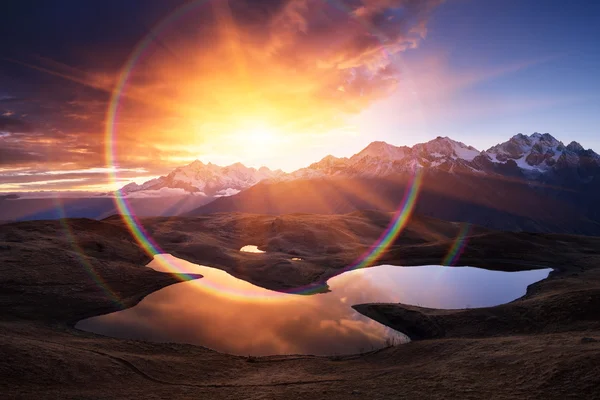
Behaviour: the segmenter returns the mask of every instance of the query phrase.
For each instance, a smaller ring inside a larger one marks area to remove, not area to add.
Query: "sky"
[[[130,181],[142,182],[197,159],[222,165],[239,162],[289,171],[306,166],[329,154],[349,157],[377,139],[396,145],[411,145],[443,135],[484,150],[519,133],[548,132],[566,144],[574,140],[600,152],[600,86],[599,3],[590,1],[474,0],[207,0],[199,1],[121,0],[7,0],[0,15],[0,191],[117,189]]]

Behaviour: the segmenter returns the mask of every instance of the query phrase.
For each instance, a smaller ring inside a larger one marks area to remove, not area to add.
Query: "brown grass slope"
[[[451,221],[464,221],[504,231],[552,232],[573,234],[600,235],[600,216],[597,212],[598,197],[595,190],[579,189],[536,183],[518,178],[496,175],[435,171],[424,172],[418,195],[418,201],[415,207],[418,214]],[[408,188],[412,183],[412,174],[400,173],[383,177],[340,177],[309,179],[279,182],[262,182],[233,196],[223,197],[189,212],[187,215],[194,216],[219,212],[239,212],[280,215],[300,212],[322,214],[343,214],[358,210],[369,209],[392,212],[402,203]]]
[[[600,318],[598,314],[600,239],[574,236],[496,232],[480,228],[473,228],[461,264],[511,270],[539,265],[559,268],[548,280],[532,285],[525,298],[490,309],[449,311],[415,309],[399,305],[367,305],[366,313],[393,326],[420,332],[422,340],[361,356],[337,357],[285,356],[252,359],[222,354],[198,346],[152,343],[108,338],[75,330],[72,325],[79,319],[131,306],[153,291],[179,281],[177,277],[144,268],[149,259],[118,217],[103,221],[82,220],[40,221],[0,225],[0,389],[3,398],[148,398],[282,399],[306,397],[334,399],[357,398],[389,399],[442,398],[600,398],[600,342]],[[193,218],[156,218],[143,220],[146,229],[165,251],[194,262],[216,266],[275,291],[325,280],[362,253],[384,229],[391,215],[377,212],[358,212],[345,215],[286,215],[281,217],[241,214],[219,214]],[[460,225],[416,216],[380,262],[401,265],[440,263],[460,230]],[[240,246],[258,244],[267,254],[239,253]],[[97,283],[101,281],[120,300],[119,304]],[[305,261],[290,264],[289,255],[300,255]]]

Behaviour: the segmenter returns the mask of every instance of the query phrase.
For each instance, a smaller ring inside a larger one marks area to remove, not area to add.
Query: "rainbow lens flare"
[[[121,71],[113,91],[106,116],[105,127],[105,154],[107,166],[114,167],[118,165],[116,146],[118,130],[118,119],[122,100],[133,71],[143,58],[145,53],[158,36],[181,17],[200,6],[207,4],[206,0],[190,2],[178,8],[154,27],[135,47]],[[422,172],[416,170],[410,180],[403,198],[388,227],[366,252],[345,268],[340,273],[373,265],[386,251],[393,243],[406,226],[416,205],[423,178]],[[118,191],[114,195],[116,206],[125,224],[135,239],[145,251],[152,257],[164,253],[134,214],[127,198]],[[161,269],[178,275],[183,280],[189,280],[195,276],[186,272],[186,264],[157,257],[157,261],[161,263]],[[299,288],[289,292],[298,294],[308,294],[320,291],[327,285],[323,282],[321,285]],[[383,33],[376,31],[372,34],[382,42],[382,50],[388,56],[385,44],[386,39]],[[350,13],[340,1],[327,1],[335,7]],[[355,15],[351,13],[350,17],[356,20],[368,29],[374,29]],[[117,182],[117,168],[111,168],[110,176],[113,182]],[[112,298],[116,298],[104,283],[99,281],[99,284],[107,289]],[[249,296],[254,294],[245,292],[234,295]],[[217,292],[225,289],[213,287]],[[197,280],[198,284],[203,285],[202,280]]]

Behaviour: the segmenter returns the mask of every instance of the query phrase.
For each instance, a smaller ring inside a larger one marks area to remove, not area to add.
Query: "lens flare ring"
[[[471,229],[471,224],[467,223],[464,223],[459,231],[450,248],[447,254],[442,261],[440,265],[447,266],[453,266],[457,265],[458,261],[462,255],[468,243],[468,239]]]
[[[81,266],[82,265],[85,272],[91,279],[106,295],[112,301],[121,309],[127,308],[118,296],[95,270],[94,266],[90,262],[85,256],[85,252],[79,244],[75,234],[73,232],[65,213],[64,206],[61,200],[53,197],[54,208],[59,214],[59,222],[62,227],[66,237],[72,248]]]
[[[117,163],[116,146],[117,124],[120,108],[120,102],[127,87],[128,82],[134,69],[146,51],[158,35],[185,14],[197,7],[208,3],[206,0],[190,2],[178,8],[154,27],[137,45],[122,68],[112,93],[105,121],[105,150],[106,162],[109,167],[115,167]],[[386,229],[367,251],[346,267],[338,272],[341,273],[374,265],[377,261],[389,248],[407,225],[416,205],[423,178],[423,173],[416,169],[407,187],[402,201]],[[124,223],[136,241],[149,256],[153,257],[164,253],[134,214],[127,198],[123,197],[117,190],[114,194],[116,207]],[[189,280],[195,278],[193,274],[185,273],[185,264],[160,257],[156,257],[162,268],[176,274],[182,280]],[[302,287],[286,292],[293,294],[309,294],[319,292],[326,288],[326,282],[321,284]],[[350,14],[350,17],[365,25],[366,29],[370,29],[368,25],[339,2],[329,0],[328,2]],[[380,31],[373,32],[382,43],[382,50],[386,57],[390,57],[383,43],[385,39]],[[118,297],[110,290],[106,284],[99,280],[99,284],[108,291],[111,297],[120,303]],[[251,293],[228,293],[228,295],[246,298],[255,296]],[[117,168],[111,168],[110,177],[113,182],[117,183]],[[212,285],[211,289],[220,293],[226,293],[228,289]],[[195,282],[204,285],[201,279]],[[274,293],[271,298],[278,296]]]

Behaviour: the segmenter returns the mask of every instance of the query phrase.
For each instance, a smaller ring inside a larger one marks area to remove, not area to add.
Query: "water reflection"
[[[384,265],[371,268],[347,272],[328,281],[328,285],[334,293],[344,291],[352,295],[352,304],[379,302],[400,303],[440,309],[455,309],[488,307],[506,303],[523,296],[526,292],[527,286],[548,277],[552,268],[514,272],[495,271],[471,267],[453,267],[435,266],[401,267]]]
[[[257,246],[253,245],[245,245],[247,246],[243,246],[240,250],[242,252],[261,253],[265,253],[265,251],[259,250]]]
[[[354,311],[350,305],[369,302],[399,302],[439,308],[460,308],[468,305],[474,307],[503,303],[524,294],[527,285],[546,277],[550,270],[541,270],[512,273],[488,271],[474,268],[416,267],[407,268],[384,266],[348,272],[332,279],[328,283],[332,291],[324,294],[309,296],[286,294],[260,288],[217,269],[195,265],[163,254],[148,265],[154,269],[166,271],[173,270],[163,261],[177,262],[180,270],[204,275],[202,279],[170,286],[148,296],[138,305],[127,310],[81,321],[77,324],[77,328],[115,337],[139,339],[162,342],[177,342],[199,344],[222,352],[243,355],[302,354],[317,354],[324,355],[357,353],[385,346],[388,340],[399,342],[406,340],[402,335]]]

